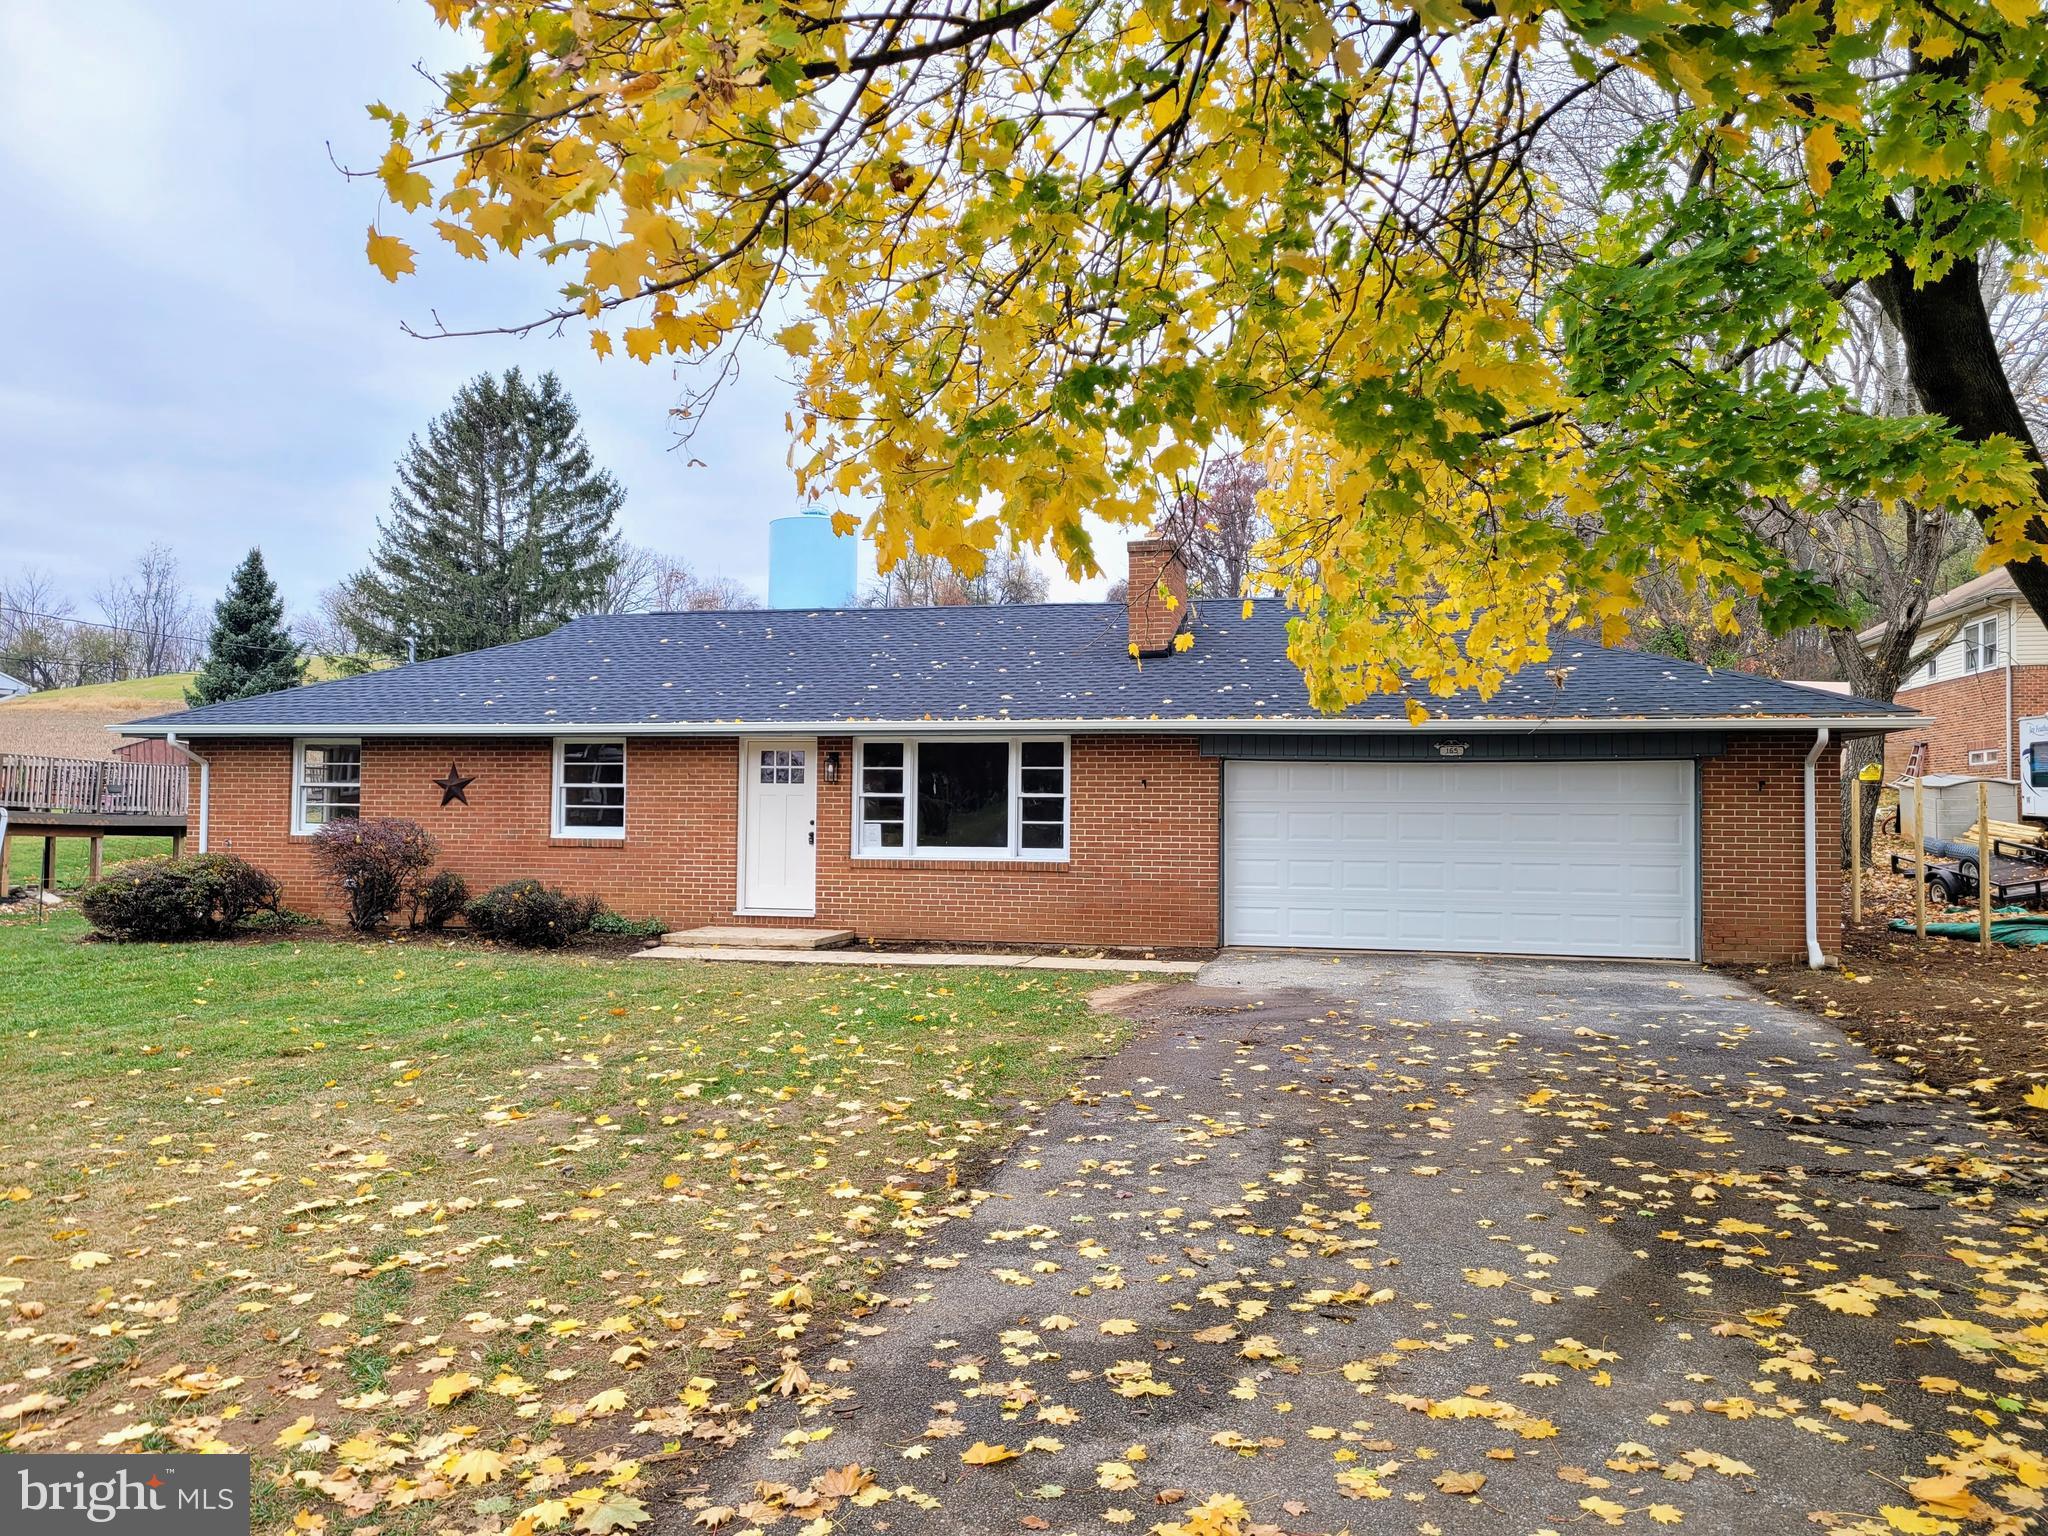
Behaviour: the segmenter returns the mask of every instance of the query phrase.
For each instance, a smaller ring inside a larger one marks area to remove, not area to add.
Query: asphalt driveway
[[[838,1340],[807,1341],[809,1389],[756,1411],[748,1438],[659,1514],[664,1529],[1060,1533],[1163,1526],[1174,1536],[1280,1531],[1527,1532],[1604,1529],[1786,1532],[2028,1529],[2048,1487],[2048,1291],[2042,1149],[1991,1131],[1961,1103],[1919,1088],[1827,1026],[1721,976],[1682,966],[1235,956],[1123,1004],[1141,1027],[982,1182],[988,1196],[876,1282],[887,1299]]]

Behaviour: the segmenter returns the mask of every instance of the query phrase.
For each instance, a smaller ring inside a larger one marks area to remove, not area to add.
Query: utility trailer
[[[1949,907],[1975,900],[1978,891],[1979,853],[1976,846],[1928,838],[1923,858],[1901,853],[1892,854],[1889,862],[1894,873],[1909,874],[1917,864],[1928,887],[1930,900]],[[2023,903],[2038,908],[2048,896],[2048,851],[2039,846],[1994,837],[1989,885],[1995,906]]]

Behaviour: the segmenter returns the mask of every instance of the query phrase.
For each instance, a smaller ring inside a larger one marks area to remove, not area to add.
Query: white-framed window
[[[808,769],[808,750],[800,748],[761,748],[756,753],[759,782],[763,784],[785,784],[804,785]]]
[[[1966,674],[1994,668],[1999,664],[1999,641],[1998,618],[1994,615],[1965,625],[1962,630],[1963,646],[1963,669]]]
[[[855,855],[866,857],[1063,860],[1068,856],[1070,789],[1069,745],[1065,738],[951,736],[864,741],[858,744],[855,772]]]
[[[297,739],[293,747],[292,831],[298,834],[312,833],[331,821],[360,818],[361,809],[362,744],[357,740]]]
[[[1968,752],[1967,763],[1969,767],[1989,767],[1998,765],[2002,758],[2002,750],[1997,748],[1988,748],[1984,749],[1973,749]]]
[[[626,781],[625,742],[616,738],[557,738],[554,745],[551,834],[557,837],[623,840],[625,833]]]

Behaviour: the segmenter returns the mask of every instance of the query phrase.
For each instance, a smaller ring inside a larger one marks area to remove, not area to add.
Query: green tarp
[[[2048,914],[1995,915],[1991,927],[1991,938],[1999,944],[2017,947],[2048,945]],[[1927,925],[1927,933],[1954,938],[1976,939],[1979,933],[1979,922],[1974,918],[1964,921],[1930,921]],[[1899,918],[1890,922],[1891,929],[1913,932],[1916,927],[1911,919]]]

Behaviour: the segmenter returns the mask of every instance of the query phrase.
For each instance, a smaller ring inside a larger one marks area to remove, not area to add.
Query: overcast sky
[[[0,343],[0,562],[46,567],[82,606],[104,575],[152,539],[172,545],[195,594],[210,605],[245,549],[258,543],[294,610],[365,558],[399,452],[470,374],[513,365],[559,373],[577,401],[596,457],[627,486],[626,535],[766,593],[766,521],[798,506],[783,425],[793,394],[769,354],[755,354],[685,453],[676,450],[666,413],[681,392],[671,369],[595,358],[580,336],[417,341],[400,334],[401,320],[463,327],[529,318],[548,302],[560,277],[535,261],[463,262],[415,217],[384,221],[418,249],[420,273],[389,285],[363,259],[364,232],[378,204],[375,183],[344,181],[328,160],[371,166],[386,138],[363,110],[374,99],[415,112],[429,98],[411,66],[446,64],[459,46],[421,0],[182,0],[177,6],[109,0],[84,27],[68,0],[0,2],[0,183],[10,234],[0,245],[0,285],[12,300]]]

